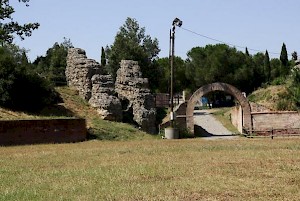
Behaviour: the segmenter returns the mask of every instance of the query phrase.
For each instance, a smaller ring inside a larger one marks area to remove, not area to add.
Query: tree
[[[101,66],[104,67],[106,66],[106,56],[104,48],[102,46],[101,51]]]
[[[298,60],[298,56],[296,51],[295,50],[292,54],[292,58],[294,61]]]
[[[152,90],[155,86],[155,83],[157,78],[156,73],[158,69],[154,61],[160,51],[157,38],[153,39],[148,35],[145,35],[145,28],[143,27],[141,28],[136,20],[131,18],[127,18],[124,25],[120,27],[119,31],[115,37],[115,40],[112,46],[106,48],[106,55],[108,62],[106,65],[106,69],[115,79],[116,73],[119,67],[119,62],[124,59],[130,60],[134,60],[139,62],[143,76],[149,78],[149,83]]]
[[[21,25],[13,19],[12,15],[15,11],[13,7],[10,5],[10,1],[8,0],[1,0],[0,3],[0,41],[2,45],[5,43],[12,43],[14,38],[14,34],[18,35],[22,40],[26,37],[32,36],[31,35],[33,30],[37,29],[39,27],[39,23],[29,23]],[[26,3],[26,7],[27,6],[29,5],[27,3],[31,0],[17,0],[20,2]]]
[[[157,60],[159,72],[155,77],[159,77],[158,83],[158,87],[157,91],[163,93],[169,93],[170,87],[170,65],[169,58],[161,58]],[[188,87],[188,82],[185,75],[186,67],[184,60],[183,60],[179,57],[175,57],[174,60],[174,93],[181,92],[186,88]]]
[[[288,60],[288,56],[286,47],[285,43],[283,43],[280,56],[280,60],[282,65],[281,68],[281,76],[286,76],[288,73],[288,64],[289,64]]]
[[[192,85],[192,91],[201,86],[215,82],[223,82],[236,85],[238,79],[239,83],[243,82],[240,78],[239,74],[236,75],[237,69],[244,67],[243,75],[245,75],[252,70],[247,70],[248,67],[250,68],[253,66],[245,66],[247,64],[246,60],[251,58],[250,56],[246,56],[243,52],[238,51],[234,48],[229,47],[228,45],[222,44],[218,44],[216,45],[207,45],[205,48],[201,47],[196,47],[188,52],[188,57],[186,65],[186,74],[187,78]],[[246,89],[240,89],[245,90]]]
[[[70,40],[71,39],[68,39],[64,38],[64,41],[60,44],[56,42],[52,47],[47,50],[46,55],[47,56],[41,56],[36,58],[36,59],[33,63],[35,66],[35,71],[41,76],[48,79],[49,80],[56,85],[65,85],[66,83],[65,71],[66,67],[66,59],[68,52],[68,48],[74,47],[73,46]]]
[[[269,55],[268,51],[266,50],[265,54],[264,63],[264,70],[266,81],[269,82],[271,77],[271,67]]]
[[[281,62],[280,59],[276,58],[274,58],[270,60],[271,70],[271,80],[275,80],[276,78],[280,77]]]
[[[56,103],[59,99],[58,95],[55,91],[53,87],[49,82],[30,70],[30,63],[28,63],[27,57],[24,57],[24,52],[17,47],[11,44],[0,47],[0,106],[16,110],[28,111],[32,112],[40,109],[47,105]]]
[[[245,54],[248,56],[250,56],[249,52],[247,47],[246,46]]]

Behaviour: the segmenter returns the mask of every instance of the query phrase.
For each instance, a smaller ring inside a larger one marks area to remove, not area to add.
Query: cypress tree
[[[267,82],[270,81],[271,73],[271,68],[269,55],[267,49],[266,51],[264,61],[264,69],[265,77]]]
[[[286,47],[285,43],[283,43],[281,51],[280,58],[281,61],[283,66],[287,67],[288,65],[288,56]]]
[[[298,56],[296,51],[295,50],[292,54],[292,58],[294,61],[298,60]]]
[[[288,70],[288,56],[286,47],[285,43],[283,43],[280,56],[280,60],[282,65],[281,75],[285,76],[286,74],[287,76]]]
[[[101,53],[101,66],[104,67],[106,66],[106,56],[104,48],[102,46]]]
[[[250,56],[249,52],[247,47],[246,46],[245,54],[248,56]]]

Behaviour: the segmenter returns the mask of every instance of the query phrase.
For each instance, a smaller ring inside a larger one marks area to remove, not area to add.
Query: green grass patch
[[[94,118],[91,123],[93,125],[88,129],[90,136],[91,140],[93,138],[101,140],[118,140],[116,141],[123,140],[137,140],[154,139],[160,137],[157,135],[151,135],[146,133],[131,125],[123,123],[105,121],[98,118]]]

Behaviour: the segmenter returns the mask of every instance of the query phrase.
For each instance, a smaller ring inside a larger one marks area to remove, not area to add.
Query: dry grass
[[[226,140],[206,141],[202,139],[172,140],[158,140],[119,142],[110,142],[92,141],[75,144],[43,145],[12,147],[0,147],[0,200],[246,200],[299,200],[300,194],[300,139],[250,139],[240,138],[236,140]]]
[[[266,88],[261,88],[253,92],[249,97],[250,100],[258,104],[262,105],[267,108],[274,111],[278,110],[278,102],[283,99],[282,98],[283,94],[287,94],[288,92],[286,87],[282,85],[279,85],[275,86],[269,86]]]

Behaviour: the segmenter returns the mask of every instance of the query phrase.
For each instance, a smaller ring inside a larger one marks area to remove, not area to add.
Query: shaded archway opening
[[[221,83],[217,82],[219,83],[214,83],[203,86],[196,90],[189,100],[187,104],[186,115],[186,120],[187,128],[190,132],[194,134],[194,109],[196,104],[200,98],[209,93],[215,91],[222,91],[233,96],[237,101],[240,105],[242,109],[242,118],[243,132],[252,132],[252,125],[251,110],[250,105],[247,99],[240,90],[233,86],[225,83]]]

